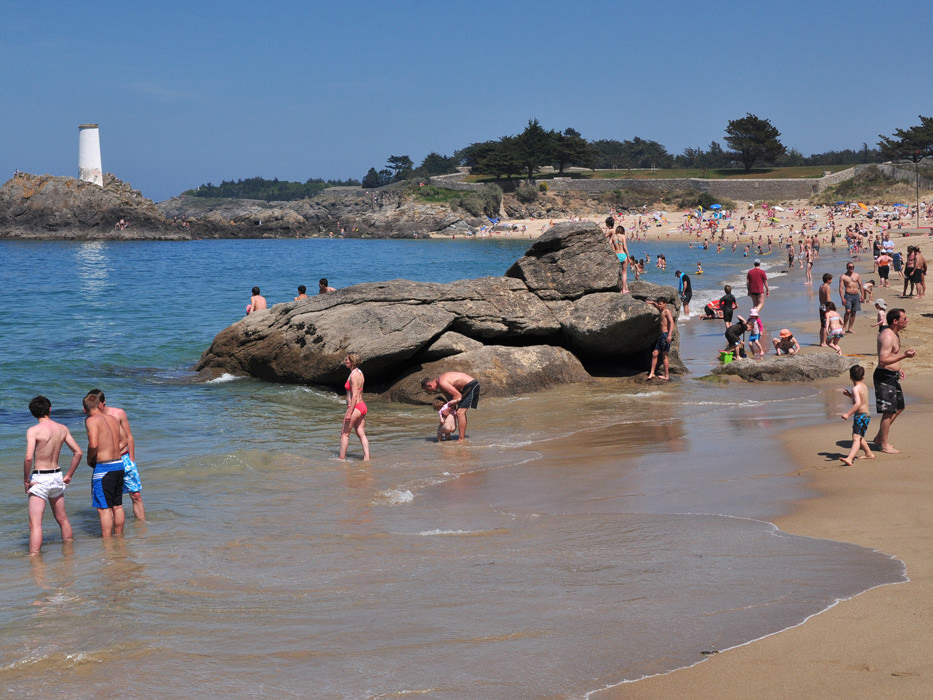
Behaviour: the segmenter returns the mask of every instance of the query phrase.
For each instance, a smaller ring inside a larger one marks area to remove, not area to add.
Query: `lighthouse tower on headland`
[[[87,181],[103,187],[103,182],[98,124],[81,124],[79,128],[79,180]]]

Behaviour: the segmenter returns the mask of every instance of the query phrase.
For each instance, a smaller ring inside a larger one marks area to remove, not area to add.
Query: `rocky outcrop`
[[[272,237],[375,237],[388,238],[426,236],[435,233],[463,235],[489,224],[487,220],[455,211],[445,204],[418,202],[392,187],[373,191],[351,188],[332,188],[313,198],[286,202],[271,202],[243,199],[211,199],[181,195],[159,203],[158,208],[171,220],[186,218],[198,237],[236,237],[249,238]]]
[[[154,203],[109,173],[104,176],[104,185],[100,186],[70,177],[18,173],[0,188],[0,230],[6,238],[91,239],[179,239],[190,238],[190,234],[180,229],[173,229]],[[126,229],[117,229],[115,225],[122,220],[126,222]]]
[[[711,373],[720,376],[736,376],[748,381],[787,382],[808,382],[838,376],[848,372],[851,366],[860,362],[852,358],[838,355],[834,352],[808,352],[790,356],[780,356],[770,355],[760,360],[742,359],[714,368]]]
[[[485,394],[524,392],[557,382],[580,381],[588,376],[584,368],[623,375],[644,370],[659,333],[658,310],[644,300],[663,297],[677,313],[675,289],[644,283],[632,286],[633,294],[620,295],[620,269],[597,224],[569,223],[556,226],[539,239],[504,277],[490,277],[445,284],[400,280],[351,286],[332,294],[277,305],[250,315],[220,332],[196,366],[205,378],[224,374],[247,375],[267,380],[341,386],[347,373],[341,362],[349,350],[360,353],[368,387],[397,400],[427,399],[406,377],[435,371],[435,367],[458,368],[483,379]],[[674,354],[671,365],[676,372],[684,369]]]

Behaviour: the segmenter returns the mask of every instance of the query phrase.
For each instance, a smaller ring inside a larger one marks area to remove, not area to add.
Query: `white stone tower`
[[[98,124],[81,124],[79,128],[79,179],[103,186],[103,182],[99,136]]]

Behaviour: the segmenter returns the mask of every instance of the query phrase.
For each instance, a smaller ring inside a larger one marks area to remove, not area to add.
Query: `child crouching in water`
[[[863,450],[866,458],[873,459],[874,455],[871,451],[865,436],[870,420],[868,404],[868,389],[863,381],[865,373],[864,367],[860,365],[853,365],[850,369],[850,378],[853,384],[852,390],[844,389],[843,393],[852,399],[854,405],[848,412],[840,414],[841,419],[847,420],[854,415],[852,438],[852,447],[847,457],[841,458],[841,463],[851,467],[859,449]]]
[[[452,434],[456,428],[456,413],[448,404],[444,398],[439,396],[434,400],[432,405],[434,410],[438,412],[439,422],[437,430],[437,437],[438,441],[443,441],[451,439]]]

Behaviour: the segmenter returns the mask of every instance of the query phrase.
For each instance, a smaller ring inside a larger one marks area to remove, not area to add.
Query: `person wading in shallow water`
[[[660,335],[653,350],[650,369],[647,380],[658,378],[665,381],[669,380],[669,351],[676,331],[676,327],[670,310],[664,298],[659,297],[653,302],[647,302],[657,307],[659,311]],[[664,372],[663,376],[654,374],[660,359]]]
[[[349,442],[349,437],[351,430],[356,432],[362,446],[365,462],[370,459],[369,443],[365,431],[365,417],[369,411],[362,398],[364,383],[364,376],[358,366],[361,360],[359,353],[351,352],[346,355],[344,365],[351,370],[349,376],[344,386],[347,393],[347,406],[341,430],[339,459],[345,460]]]
[[[421,382],[422,389],[431,393],[442,392],[447,399],[449,408],[456,408],[456,417],[458,428],[458,443],[463,442],[466,436],[467,420],[467,410],[471,408],[477,408],[480,392],[480,386],[478,380],[465,373],[452,371],[443,373],[434,379],[424,377]]]

